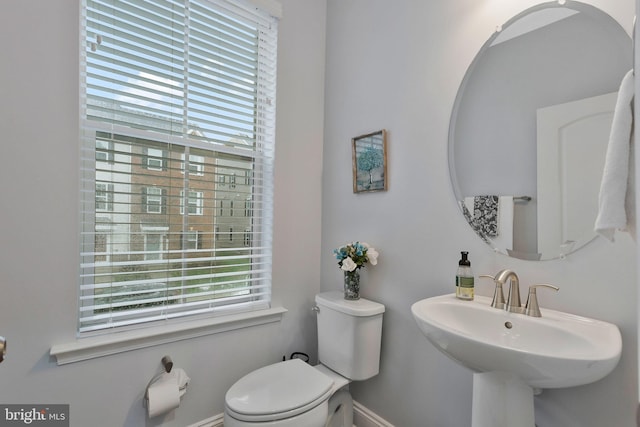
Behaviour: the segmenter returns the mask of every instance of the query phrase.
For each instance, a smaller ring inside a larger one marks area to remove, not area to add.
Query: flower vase
[[[360,276],[357,270],[351,271],[344,271],[344,300],[358,300],[360,297]]]

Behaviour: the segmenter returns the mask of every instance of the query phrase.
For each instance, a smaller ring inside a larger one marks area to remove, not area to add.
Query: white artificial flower
[[[357,265],[349,256],[342,261],[341,270],[350,272],[355,270],[357,266]]]
[[[367,251],[367,255],[369,262],[373,265],[377,265],[377,259],[379,255],[379,253],[374,249],[376,248],[369,247]]]

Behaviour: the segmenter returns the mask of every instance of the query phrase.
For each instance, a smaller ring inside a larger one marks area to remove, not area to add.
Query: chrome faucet
[[[526,304],[522,306],[520,298],[519,283],[518,275],[511,270],[506,269],[498,272],[495,276],[487,275],[480,275],[479,278],[489,278],[493,280],[495,284],[495,289],[491,307],[505,310],[509,312],[524,314],[533,317],[541,317],[536,291],[540,287],[546,287],[558,291],[559,287],[548,284],[540,284],[529,286],[529,292]],[[502,287],[509,278],[510,282],[509,291],[506,304],[505,304]]]
[[[560,289],[556,286],[548,284],[537,284],[529,287],[529,292],[527,300],[525,307],[525,314],[529,316],[536,317],[541,317],[541,314],[537,298],[536,289],[539,287],[545,287],[557,291]]]
[[[495,282],[504,285],[509,278],[510,284],[505,310],[509,312],[520,313],[524,313],[524,307],[522,307],[521,303],[519,287],[519,279],[515,272],[511,270],[505,269],[497,273],[495,277]]]
[[[503,291],[502,284],[496,280],[494,276],[488,275],[480,275],[479,278],[489,278],[493,280],[495,285],[494,293],[493,298],[491,303],[491,307],[499,309],[505,309],[505,301]]]

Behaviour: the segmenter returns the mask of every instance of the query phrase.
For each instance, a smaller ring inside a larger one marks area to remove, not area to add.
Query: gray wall
[[[508,265],[520,274],[524,285],[547,281],[563,287],[559,294],[540,295],[541,305],[614,322],[623,330],[624,350],[619,367],[607,378],[595,384],[568,390],[547,391],[536,399],[538,427],[631,427],[637,399],[635,247],[624,234],[613,245],[598,240],[564,261],[533,263],[496,256],[472,234],[459,213],[449,185],[446,150],[448,122],[457,88],[471,59],[496,26],[535,2],[526,0],[498,1],[459,0],[447,2],[360,0],[328,0],[325,67],[325,0],[282,0],[284,11],[280,39],[274,257],[274,301],[289,309],[282,323],[235,331],[58,367],[48,356],[50,346],[74,339],[78,251],[77,202],[78,191],[77,82],[78,8],[77,0],[24,0],[4,3],[1,17],[0,124],[3,139],[0,160],[0,237],[0,333],[9,338],[9,358],[0,365],[0,403],[71,403],[72,426],[183,426],[222,412],[224,393],[239,376],[295,350],[315,353],[315,320],[308,311],[317,290],[341,289],[341,277],[330,251],[339,245],[355,238],[367,241],[380,249],[380,265],[365,268],[362,279],[364,296],[386,304],[381,373],[377,378],[353,386],[354,397],[399,427],[467,427],[471,421],[471,373],[453,363],[425,341],[408,310],[420,298],[451,292],[459,250],[469,250],[476,273],[493,273]],[[389,129],[389,191],[382,194],[352,194],[350,138],[382,128]],[[141,402],[145,385],[160,370],[159,360],[166,353],[194,379],[180,408],[170,418],[146,422]],[[593,3],[610,12],[630,31],[633,0],[601,0]],[[490,294],[489,284],[479,284],[478,293]]]
[[[75,340],[78,261],[78,70],[79,0],[21,0],[2,3],[0,17],[0,58],[0,125],[3,152],[0,156],[0,334],[8,337],[8,357],[0,366],[0,403],[69,403],[73,427],[102,427],[159,425],[183,427],[222,412],[225,392],[243,374],[277,360],[295,350],[315,351],[314,319],[309,309],[318,290],[320,261],[321,165],[323,139],[325,2],[314,0],[283,0],[284,16],[280,25],[279,83],[277,96],[278,120],[274,233],[273,297],[276,304],[289,308],[282,322],[178,342],[62,366],[49,359],[49,349],[53,345]],[[148,381],[160,371],[160,358],[171,354],[176,367],[184,368],[193,380],[181,406],[170,416],[147,422],[141,400]]]
[[[547,390],[535,400],[538,427],[633,427],[637,401],[636,334],[636,249],[629,236],[621,233],[614,245],[599,239],[565,260],[538,262],[511,259],[495,254],[475,236],[458,211],[449,180],[447,161],[447,137],[450,113],[461,79],[478,50],[498,25],[538,2],[526,0],[498,1],[457,0],[445,2],[362,0],[328,0],[326,86],[321,284],[323,289],[338,289],[341,276],[330,250],[349,240],[364,240],[380,250],[379,265],[365,267],[361,280],[363,296],[386,304],[381,373],[369,381],[352,385],[353,397],[399,427],[465,427],[471,423],[472,374],[437,351],[420,333],[409,311],[412,303],[422,298],[452,292],[459,251],[468,249],[475,274],[492,273],[509,266],[520,275],[522,288],[535,283],[554,283],[562,288],[558,294],[540,294],[540,305],[617,323],[622,331],[624,346],[621,362],[610,376],[594,384],[569,389]],[[388,193],[352,194],[350,138],[382,128],[388,129]],[[635,8],[633,0],[589,1],[612,15],[630,32]],[[491,295],[491,283],[479,282],[477,293]]]

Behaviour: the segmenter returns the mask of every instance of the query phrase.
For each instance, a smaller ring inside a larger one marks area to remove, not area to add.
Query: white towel
[[[634,80],[633,69],[624,76],[621,83],[615,108],[614,113],[599,196],[599,210],[595,225],[595,231],[604,237],[613,242],[615,230],[628,231],[635,240],[635,190],[634,185],[635,175],[633,137],[633,110]]]
[[[507,249],[513,249],[514,212],[514,205],[513,196],[499,196],[499,215],[498,219],[499,229],[499,235],[493,239],[494,245],[496,248]]]

